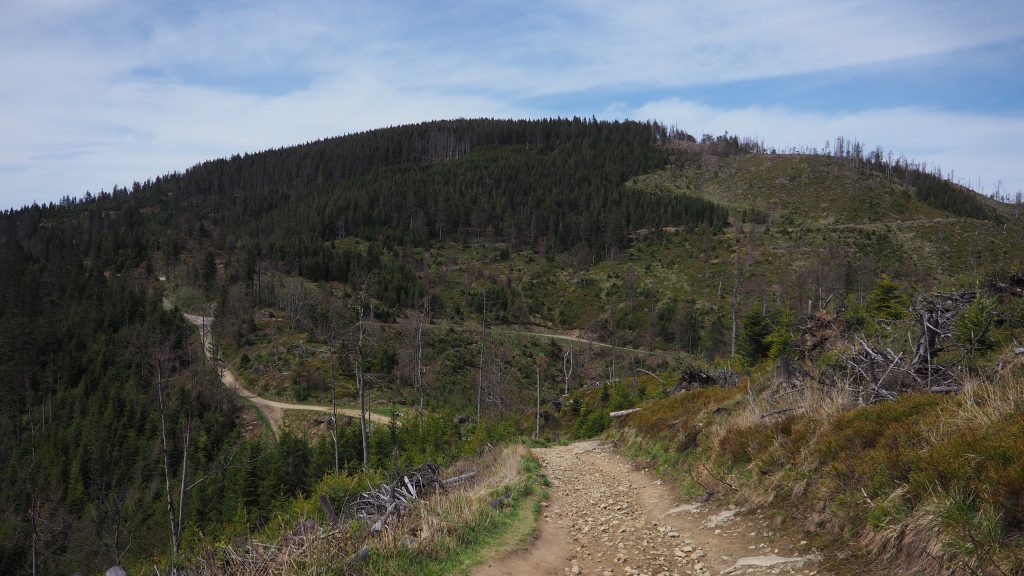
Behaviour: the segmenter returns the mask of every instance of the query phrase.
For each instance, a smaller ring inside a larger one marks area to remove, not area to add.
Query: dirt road
[[[276,401],[263,398],[245,387],[242,383],[229,369],[218,362],[217,369],[223,384],[240,396],[249,400],[262,412],[269,422],[275,436],[279,435],[283,420],[283,410],[299,410],[332,413],[331,406],[300,404]],[[214,347],[211,329],[214,318],[182,313],[185,319],[199,328],[207,358],[213,358]],[[387,416],[368,412],[369,419],[373,422],[387,425],[390,420]],[[359,410],[344,408],[338,408],[337,412],[341,415],[353,418],[359,418]]]
[[[630,462],[605,445],[591,441],[565,446],[534,450],[551,482],[551,501],[544,510],[538,535],[529,548],[483,565],[473,573],[479,576],[498,576],[528,574],[658,575],[777,574],[826,575],[807,542],[795,543],[775,533],[765,518],[734,509],[679,502],[678,497],[649,474],[635,469]]]

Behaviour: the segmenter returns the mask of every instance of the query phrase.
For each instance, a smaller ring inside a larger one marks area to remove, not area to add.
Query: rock
[[[574,576],[579,575],[580,573],[580,567],[577,565],[573,565],[571,569],[570,568],[570,573]]]
[[[363,546],[359,551],[350,558],[349,562],[354,563],[359,562],[365,559],[369,554],[370,550],[370,546]]]
[[[107,569],[104,576],[127,576],[126,570],[119,566],[115,565]]]

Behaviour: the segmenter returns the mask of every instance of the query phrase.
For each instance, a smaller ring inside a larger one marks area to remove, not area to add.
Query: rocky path
[[[474,574],[482,576],[498,576],[527,574],[665,575],[774,574],[827,575],[807,542],[792,542],[773,532],[766,519],[735,509],[684,503],[650,474],[635,469],[630,462],[605,445],[592,441],[565,446],[534,450],[551,482],[551,499],[544,509],[537,538],[529,548],[481,566]]]

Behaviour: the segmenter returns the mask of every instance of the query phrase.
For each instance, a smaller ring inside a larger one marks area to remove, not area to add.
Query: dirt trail
[[[528,574],[664,575],[773,574],[827,575],[811,547],[804,542],[797,544],[773,532],[766,519],[737,509],[678,502],[678,497],[649,474],[637,470],[609,446],[591,441],[564,446],[534,450],[551,482],[551,499],[544,511],[537,536],[530,548],[490,562],[473,573],[478,576],[498,576]]]
[[[223,384],[240,396],[249,400],[262,412],[269,422],[275,436],[279,435],[283,420],[284,410],[301,410],[331,413],[333,409],[329,406],[319,405],[300,404],[276,401],[263,398],[245,387],[241,382],[229,369],[218,362],[217,369]],[[191,323],[199,328],[203,342],[205,354],[209,358],[213,358],[214,346],[211,329],[214,318],[182,313],[183,317]],[[391,421],[388,417],[370,412],[367,417],[373,422],[386,425]],[[359,410],[344,408],[338,408],[337,412],[341,415],[353,418],[359,418]]]

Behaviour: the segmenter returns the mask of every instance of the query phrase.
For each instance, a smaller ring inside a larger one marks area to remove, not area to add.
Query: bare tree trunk
[[[163,396],[162,375],[158,369],[157,385],[158,389],[158,407],[160,415],[161,427],[161,443],[165,481],[165,493],[169,519],[172,550],[172,558],[176,555],[179,545],[177,537],[178,532],[175,521],[175,513],[172,498],[172,494],[170,474],[170,467],[169,450],[167,438],[166,413]]]
[[[638,371],[637,364],[638,360],[635,356],[631,358],[631,364],[633,367],[633,382],[632,384],[633,394],[636,395],[638,390]]]
[[[332,432],[331,430],[334,448],[334,455],[335,471],[336,475],[340,471],[338,439],[338,422],[336,404],[336,390],[332,390]]]
[[[536,422],[535,426],[534,439],[539,439],[540,433],[540,408],[541,400],[540,377],[540,364],[538,363],[536,367]]]
[[[38,504],[33,494],[30,506],[32,523],[31,559],[31,572],[33,576],[36,576],[37,572],[37,542],[38,528],[37,524],[38,510]]]
[[[422,343],[423,329],[426,315],[429,313],[429,299],[424,298],[423,312],[420,316],[417,329],[416,378],[416,385],[419,395],[419,408],[418,412],[419,424],[419,432],[422,437],[424,413],[424,405],[423,370],[422,356],[423,348]]]
[[[183,519],[183,513],[185,504],[187,469],[187,462],[190,443],[191,422],[192,418],[191,409],[190,405],[184,436],[183,444],[182,465],[179,492],[177,531],[176,542],[180,547],[182,533]]]
[[[483,383],[483,371],[486,329],[487,294],[485,290],[483,298],[483,308],[480,345],[479,366],[477,395],[476,418],[478,425],[481,420],[481,406]]]
[[[732,297],[731,318],[730,359],[734,359],[736,352],[737,320],[738,322],[738,297],[740,277],[739,252],[739,247],[737,247],[734,274],[733,293]]]
[[[362,441],[363,464],[364,470],[368,465],[368,436],[366,410],[366,398],[365,385],[363,371],[363,345],[364,333],[363,310],[361,304],[358,309],[358,334],[356,364],[356,380],[359,398],[361,442]]]
[[[563,352],[563,371],[565,383],[564,394],[568,396],[569,390],[569,386],[570,380],[574,367],[573,349],[570,346],[564,354]]]

